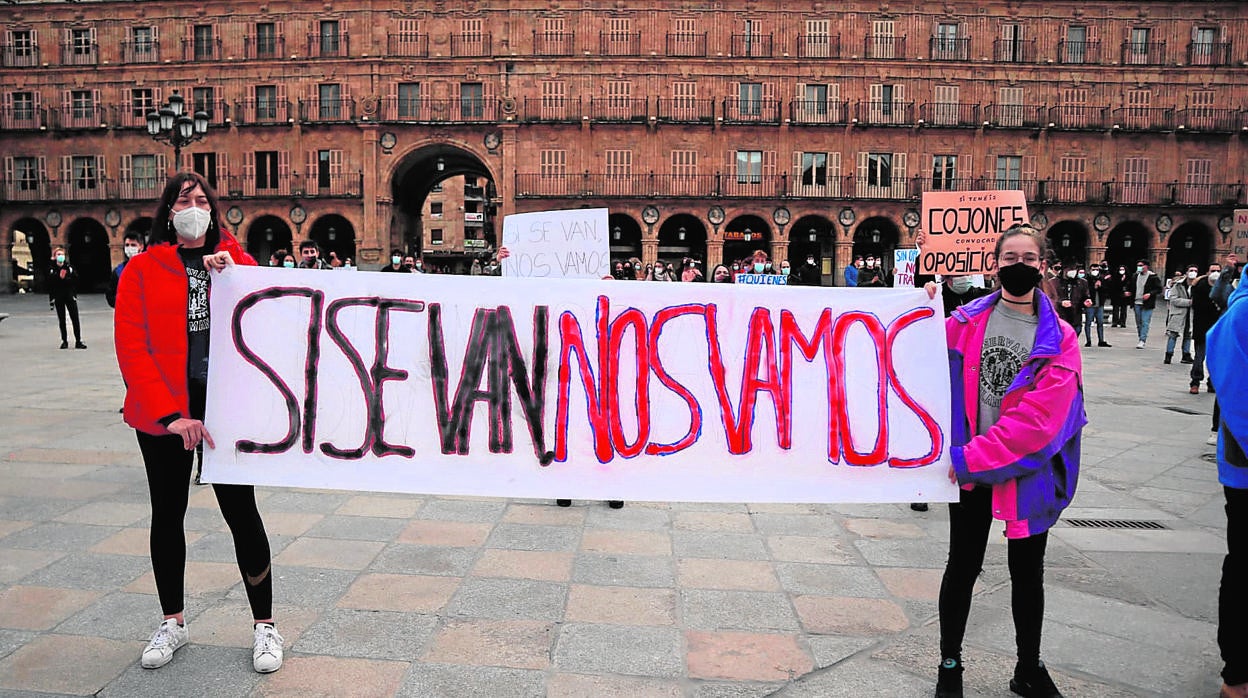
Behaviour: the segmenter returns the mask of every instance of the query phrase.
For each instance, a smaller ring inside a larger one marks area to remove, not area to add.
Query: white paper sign
[[[537,279],[356,273],[233,267],[213,279],[210,377],[206,422],[217,446],[205,452],[204,480],[226,483],[483,496],[676,501],[816,502],[955,501],[958,490],[948,482],[949,387],[942,308],[922,290],[883,290],[870,294],[827,288],[764,289],[729,285],[570,280],[554,284]]]
[[[905,249],[894,249],[894,280],[893,287],[898,288],[913,288],[915,284],[915,273],[919,250],[915,248]]]
[[[600,279],[610,275],[610,259],[607,208],[535,212],[510,215],[503,218],[503,244],[511,255],[502,261],[503,277],[571,278]]]

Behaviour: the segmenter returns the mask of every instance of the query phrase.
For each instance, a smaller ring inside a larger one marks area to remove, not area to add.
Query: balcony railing
[[[401,57],[428,57],[429,36],[425,34],[405,33],[387,35],[387,51],[389,55]]]
[[[1063,64],[1091,64],[1095,65],[1101,63],[1101,47],[1099,41],[1076,41],[1060,40],[1057,46],[1058,61]]]
[[[1208,184],[1181,184],[1175,183],[1176,195],[1173,204],[1185,206],[1206,206],[1225,207],[1240,206],[1246,204],[1245,187],[1242,183]]]
[[[47,179],[42,177],[34,180],[4,181],[2,190],[5,201],[15,202],[26,201],[46,201],[52,198],[51,193],[53,188]]]
[[[240,175],[231,174],[226,176],[222,185],[217,190],[225,190],[230,198],[266,198],[287,197],[297,190],[293,183],[296,178],[289,174],[272,174],[268,176]]]
[[[40,51],[38,46],[19,46],[5,45],[0,50],[0,58],[2,58],[4,67],[36,67],[40,65]]]
[[[111,108],[113,116],[109,123],[119,128],[146,128],[146,117],[147,113],[160,107],[157,106],[138,107],[124,106],[115,106]]]
[[[94,105],[82,107],[76,106],[63,107],[55,112],[59,119],[56,127],[62,129],[84,129],[97,128],[107,125],[107,116],[106,111],[102,106]]]
[[[1079,105],[1065,105],[1049,109],[1049,120],[1056,128],[1072,130],[1103,129],[1109,126],[1107,116],[1108,108]]]
[[[779,100],[771,99],[753,99],[725,98],[721,112],[724,116],[725,123],[764,123],[775,124],[780,122],[781,115],[780,110],[781,104]]]
[[[246,35],[244,39],[244,56],[248,59],[275,59],[287,57],[284,36],[279,35],[262,37],[258,37],[254,35]]]
[[[43,108],[6,106],[0,109],[0,130],[8,131],[31,130],[40,130],[47,128],[47,115]]]
[[[731,52],[734,57],[750,57],[769,58],[773,56],[773,38],[771,34],[733,34],[731,38]]]
[[[864,37],[864,57],[870,59],[901,60],[906,58],[906,36],[899,37],[886,35]]]
[[[707,57],[707,33],[667,33],[665,46],[667,57]]]
[[[481,99],[407,99],[395,97],[389,97],[382,101],[381,121],[396,123],[476,123],[498,121],[498,106],[496,101]]]
[[[926,126],[955,127],[977,127],[982,126],[981,109],[979,104],[939,103],[922,104],[919,109],[919,118]]]
[[[855,116],[860,123],[872,125],[912,125],[916,123],[914,113],[915,107],[914,102],[895,101],[861,101],[856,104],[855,111]]]
[[[51,193],[61,201],[103,201],[115,198],[116,182],[97,176],[95,177],[74,179],[52,183]]]
[[[657,121],[668,123],[710,123],[714,120],[716,109],[716,101],[711,99],[675,98],[658,98],[657,103]]]
[[[90,66],[97,65],[99,61],[99,55],[98,44],[93,42],[88,44],[78,44],[71,42],[65,42],[61,48],[61,64],[68,66]]]
[[[934,61],[970,61],[971,38],[950,38],[933,36],[929,40],[930,59]]]
[[[158,63],[160,59],[160,45],[158,40],[153,40],[138,42],[130,40],[121,41],[122,62],[129,64],[145,64]]]
[[[1163,65],[1166,59],[1166,42],[1140,42],[1124,41],[1121,48],[1121,65]]]
[[[165,184],[164,176],[138,179],[122,179],[117,182],[117,193],[120,200],[143,201],[150,201],[158,199]]]
[[[635,57],[641,55],[641,32],[599,32],[599,55],[606,56]]]
[[[989,121],[992,126],[1004,128],[1040,128],[1048,123],[1043,106],[1020,105],[1010,104],[989,104],[985,110],[985,120]]]
[[[1059,180],[1047,181],[1044,190],[1053,202],[1060,203],[1108,203],[1110,199],[1111,187],[1109,182],[1097,182],[1074,180]]]
[[[606,123],[645,123],[648,115],[649,101],[645,98],[623,98],[607,97],[589,100],[589,114],[591,121]]]
[[[299,102],[299,117],[302,122],[342,122],[355,121],[355,102],[353,98],[345,97],[346,98],[324,99],[315,98]]]
[[[570,32],[543,32],[533,31],[533,47],[534,55],[541,56],[568,56],[573,55],[575,48],[575,34]]]
[[[1210,132],[1235,132],[1248,125],[1248,113],[1241,111],[1229,109],[1218,109],[1203,107],[1181,109],[1176,116],[1176,129]]]
[[[484,57],[492,55],[492,38],[490,33],[482,33],[480,34],[452,34],[450,39],[452,57]]]
[[[1123,130],[1136,131],[1164,131],[1173,130],[1175,126],[1175,110],[1166,108],[1156,108],[1126,107],[1113,110],[1111,128],[1116,127]]]
[[[343,31],[336,35],[323,35],[319,33],[309,33],[307,39],[307,56],[311,58],[341,58],[349,56],[350,52],[349,45],[349,32]]]
[[[535,123],[575,123],[581,120],[582,112],[580,100],[567,98],[524,98],[521,103],[520,117],[521,121]]]
[[[222,59],[222,40],[215,37],[209,40],[182,39],[183,55],[183,61],[218,61]]]
[[[790,104],[790,118],[793,123],[806,124],[847,124],[850,117],[850,106],[848,101],[829,100],[825,101],[795,99]]]
[[[1187,61],[1188,65],[1223,66],[1230,65],[1232,44],[1228,42],[1191,42],[1187,48]]]
[[[797,53],[799,58],[824,58],[839,59],[841,55],[841,37],[837,35],[828,35],[816,34],[814,35],[805,35],[797,37]]]
[[[251,99],[236,102],[234,108],[234,120],[239,125],[251,125],[280,124],[288,122],[292,115],[290,102],[285,100],[257,100]]]
[[[1028,40],[1016,39],[999,39],[994,42],[994,61],[1002,63],[1035,63],[1037,59],[1036,41],[1032,39]]]
[[[307,197],[318,198],[358,198],[362,196],[363,186],[363,172],[321,175],[315,174],[302,178],[303,188],[302,194]]]

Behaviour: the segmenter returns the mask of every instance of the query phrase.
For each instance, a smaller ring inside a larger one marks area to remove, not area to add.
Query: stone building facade
[[[146,229],[165,174],[179,166],[197,169],[214,181],[228,210],[227,223],[259,258],[304,236],[374,269],[394,246],[419,253],[436,248],[466,260],[496,246],[494,218],[517,212],[568,207],[608,207],[613,254],[650,260],[695,257],[709,265],[763,248],[776,258],[820,257],[829,284],[858,251],[881,253],[912,243],[922,191],[1021,188],[1060,258],[1153,261],[1157,269],[1210,260],[1229,245],[1230,214],[1243,205],[1248,124],[1248,2],[806,1],[727,0],[723,2],[474,0],[425,2],[248,0],[77,3],[12,1],[0,10],[0,275],[8,282],[16,231],[38,261],[62,244],[93,284],[120,258],[123,232]],[[176,92],[211,121],[206,138],[187,147],[176,164],[171,149],[146,135],[146,115]],[[431,189],[452,177],[469,177],[481,218],[437,227],[431,221]]]

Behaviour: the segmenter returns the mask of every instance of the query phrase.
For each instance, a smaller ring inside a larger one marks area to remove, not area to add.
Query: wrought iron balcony
[[[849,101],[825,100],[827,101],[796,99],[790,102],[790,118],[793,123],[804,124],[817,124],[842,125],[849,122],[851,110]]]
[[[999,39],[994,42],[994,61],[1001,63],[1035,63],[1037,59],[1036,41],[1032,39],[1028,40],[1018,39]]]
[[[344,30],[337,34],[323,34],[315,32],[307,34],[307,56],[311,58],[341,58],[348,57],[350,53],[349,42],[349,33]]]
[[[888,35],[871,35],[864,37],[864,57],[869,59],[902,60],[906,58],[906,36],[899,37]]]
[[[660,98],[656,100],[657,114],[657,121],[665,123],[713,123],[716,111],[716,100],[710,99],[678,98]]]
[[[570,32],[543,32],[533,31],[533,51],[535,56],[572,56],[575,50],[575,34]]]
[[[52,183],[44,176],[31,179],[21,179],[14,181],[4,181],[3,186],[3,192],[4,200],[8,202],[22,202],[26,201],[41,202],[53,199],[52,192],[54,188]]]
[[[222,41],[218,36],[205,40],[197,39],[182,39],[183,61],[218,61],[222,59]]]
[[[1101,107],[1081,105],[1065,105],[1049,108],[1049,122],[1059,129],[1074,130],[1092,130],[1103,129],[1109,126],[1107,115],[1108,109]]]
[[[916,122],[914,114],[915,106],[913,102],[895,101],[861,101],[856,104],[855,116],[862,125],[914,125]]]
[[[99,48],[96,42],[85,43],[68,41],[61,45],[61,64],[68,66],[93,66],[99,63]]]
[[[922,104],[919,109],[919,118],[925,126],[948,127],[978,127],[982,125],[981,108],[979,104],[941,103],[942,102]]]
[[[1047,110],[1042,106],[1038,106],[1015,104],[991,104],[986,107],[984,115],[986,120],[994,127],[1005,128],[1039,128],[1045,126],[1048,122],[1045,114]]]
[[[824,58],[837,59],[841,58],[841,39],[839,35],[810,34],[797,37],[797,54],[799,58]]]
[[[666,54],[670,57],[707,57],[707,33],[667,33],[666,38]]]
[[[743,99],[730,97],[723,100],[722,112],[725,123],[756,123],[779,124],[781,101],[773,99]]]
[[[484,57],[492,55],[492,38],[490,33],[457,33],[450,36],[451,52],[452,57]]]
[[[1140,42],[1124,41],[1121,48],[1121,65],[1161,65],[1165,63],[1166,57],[1166,42]]]
[[[36,67],[40,65],[40,48],[36,45],[23,45],[19,46],[5,45],[0,50],[0,58],[3,62],[3,67]]]
[[[428,50],[429,38],[427,34],[407,33],[387,35],[387,51],[389,55],[401,57],[428,57]]]
[[[525,98],[521,101],[519,117],[521,121],[533,123],[579,123],[582,116],[581,103],[579,99],[559,98]]]
[[[599,55],[604,56],[636,57],[641,55],[641,32],[599,32]]]
[[[234,106],[234,120],[239,126],[254,125],[270,125],[287,123],[292,117],[291,105],[288,100],[266,99],[259,100],[249,99],[236,102]]]
[[[1167,131],[1175,129],[1175,110],[1167,108],[1126,107],[1112,110],[1111,114],[1112,128],[1129,131]]]
[[[971,38],[952,38],[933,36],[929,40],[930,59],[934,61],[970,61]]]
[[[1248,126],[1248,112],[1230,109],[1218,109],[1206,107],[1193,107],[1177,111],[1176,120],[1176,130],[1183,131],[1214,132],[1228,133],[1238,131]]]
[[[121,42],[122,62],[128,64],[145,64],[158,63],[160,59],[160,43],[157,39],[138,41],[126,40]]]
[[[278,59],[287,57],[284,36],[278,35],[259,37],[255,35],[246,35],[244,39],[244,56],[248,59]]]
[[[355,102],[353,98],[347,97],[326,99],[313,98],[299,101],[299,120],[306,122],[347,122],[355,120]]]
[[[498,103],[494,100],[464,98],[460,99],[437,99],[389,97],[383,100],[380,118],[383,122],[398,123],[470,123],[493,122],[498,121]]]
[[[43,130],[47,128],[47,113],[44,109],[25,105],[19,106],[18,105],[0,107],[0,130],[6,131]]]
[[[731,38],[731,54],[735,57],[768,58],[773,57],[773,38],[771,34],[733,34]]]
[[[1228,42],[1193,42],[1188,44],[1187,51],[1187,64],[1195,66],[1225,66],[1231,64],[1232,44]]]
[[[1060,40],[1057,48],[1058,62],[1064,64],[1087,64],[1096,65],[1101,63],[1101,46],[1099,41],[1076,41]]]
[[[643,98],[628,98],[606,97],[597,99],[589,98],[589,114],[591,121],[599,123],[645,123],[648,116],[649,99]]]

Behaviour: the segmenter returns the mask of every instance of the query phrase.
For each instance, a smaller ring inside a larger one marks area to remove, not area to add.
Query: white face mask
[[[1196,271],[1188,271],[1186,275],[1188,279],[1196,279],[1198,275]]]
[[[960,276],[951,279],[950,284],[951,290],[955,293],[959,295],[965,294],[973,286],[970,277]]]
[[[1220,277],[1220,271],[1210,271],[1208,274],[1208,280],[1212,283],[1216,282]]]
[[[124,246],[124,253],[127,259],[131,258],[135,256],[141,252],[141,248],[137,246]]]
[[[1070,270],[1066,272],[1066,277],[1069,278],[1075,278],[1077,272],[1074,270]]]
[[[812,258],[807,258],[806,260],[806,264],[809,265],[814,265],[814,259]]]
[[[173,225],[178,237],[188,241],[194,241],[203,237],[207,232],[211,219],[211,212],[196,206],[192,206],[175,213],[172,218]]]
[[[875,260],[868,259],[865,264],[867,268],[873,268],[875,265]]]

